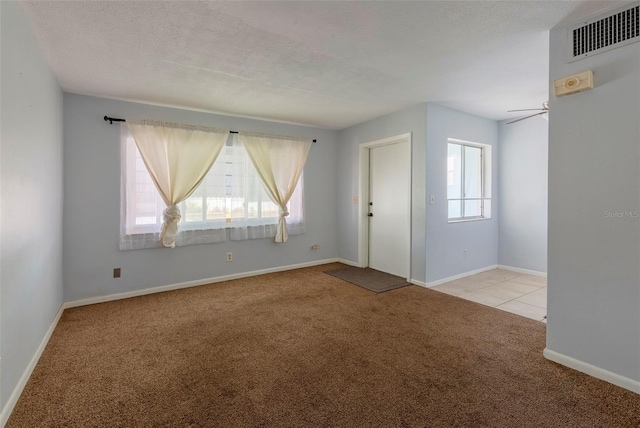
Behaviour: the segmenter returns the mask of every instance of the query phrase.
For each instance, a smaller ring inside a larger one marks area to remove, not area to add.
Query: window
[[[447,184],[448,216],[449,222],[484,219],[491,217],[490,191],[491,187],[490,146],[450,139],[448,143],[447,166]]]
[[[178,205],[182,215],[175,245],[179,246],[249,239],[274,237],[280,209],[268,196],[258,175],[245,150],[237,138],[231,135],[222,151],[200,185],[188,199]],[[159,234],[163,221],[162,212],[166,207],[148,172],[131,134],[123,125],[122,136],[123,157],[122,173],[122,212],[120,249],[131,249],[161,247]],[[290,235],[304,233],[303,184],[302,175],[289,203],[287,222]]]

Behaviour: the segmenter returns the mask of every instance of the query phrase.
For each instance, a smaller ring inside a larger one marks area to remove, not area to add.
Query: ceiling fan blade
[[[508,122],[505,124],[510,124],[518,122],[529,118],[544,114],[549,113],[546,110],[539,113],[537,113],[527,116]]]
[[[509,110],[506,112],[512,112],[529,111],[536,111],[545,110],[547,109],[540,108],[537,108],[533,109],[525,109]]]

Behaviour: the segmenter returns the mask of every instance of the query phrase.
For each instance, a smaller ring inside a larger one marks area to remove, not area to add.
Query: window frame
[[[447,143],[447,154],[450,145],[457,145],[461,147],[460,166],[461,172],[460,176],[461,198],[449,198],[447,189],[447,223],[456,223],[483,220],[487,220],[491,218],[491,177],[486,175],[491,174],[491,145],[463,140],[448,138]],[[465,147],[480,149],[480,197],[465,197],[465,178],[466,174]],[[480,201],[480,215],[465,216],[465,201]],[[460,201],[460,217],[451,217],[449,211],[449,205],[450,201]]]
[[[156,203],[155,223],[143,224],[135,224],[136,212],[136,203],[130,203],[135,194],[131,194],[131,186],[135,187],[138,183],[137,170],[138,149],[131,134],[126,126],[122,126],[120,134],[121,159],[120,208],[120,250],[124,251],[162,247],[159,237],[162,223],[162,211],[165,207],[163,199],[157,194]],[[249,205],[245,201],[244,206],[245,218],[227,217],[220,219],[206,219],[206,212],[203,220],[186,221],[187,211],[184,201],[179,204],[182,215],[178,234],[182,243],[177,242],[177,246],[185,246],[203,244],[212,244],[220,242],[274,238],[279,215],[266,217],[248,217]],[[288,206],[291,211],[293,202],[297,207],[291,212],[299,215],[286,218],[290,235],[298,235],[306,233],[305,217],[305,203],[304,172],[303,170]],[[261,216],[266,209],[266,215],[270,215],[270,209],[263,207],[264,202],[273,204],[270,197],[260,194],[258,201],[257,213]],[[206,208],[207,194],[196,196]],[[228,145],[233,147],[234,143],[230,140],[225,143],[224,151]],[[226,198],[234,198],[235,196],[224,193]],[[251,197],[245,193],[243,198]],[[233,174],[229,171],[226,175]],[[155,185],[151,182],[156,192]]]

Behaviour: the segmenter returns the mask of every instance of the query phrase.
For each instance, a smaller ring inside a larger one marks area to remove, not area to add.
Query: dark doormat
[[[335,270],[323,271],[328,274],[361,287],[376,293],[380,293],[396,289],[410,285],[404,278],[376,270],[370,268],[348,267]]]

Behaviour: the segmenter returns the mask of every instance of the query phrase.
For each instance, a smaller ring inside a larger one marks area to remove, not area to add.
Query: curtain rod
[[[109,117],[105,115],[104,117],[104,121],[108,121],[111,124],[113,124],[113,122],[126,122],[126,120],[125,119]],[[239,133],[237,132],[239,131],[230,131],[230,133],[235,134]],[[316,143],[316,139],[313,139],[312,142],[315,143]]]

